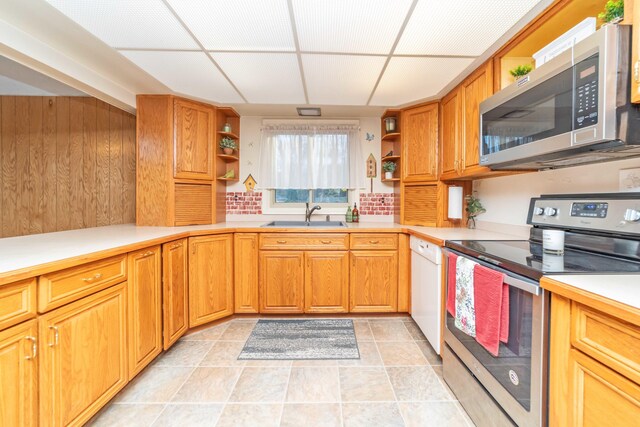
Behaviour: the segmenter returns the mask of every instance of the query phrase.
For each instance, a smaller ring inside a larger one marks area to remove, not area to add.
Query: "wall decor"
[[[372,142],[373,141],[375,137],[374,134],[368,133],[367,131],[365,139],[369,142]]]
[[[249,192],[253,191],[257,182],[255,180],[252,176],[250,173],[243,183],[245,186],[247,192]]]

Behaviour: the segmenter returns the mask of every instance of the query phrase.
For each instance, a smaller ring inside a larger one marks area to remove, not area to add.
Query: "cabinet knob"
[[[284,240],[277,240],[277,243],[280,244],[284,244],[288,241]]]
[[[85,282],[90,283],[101,278],[102,276],[102,274],[100,273],[96,273],[95,275],[91,277],[81,279]]]
[[[379,242],[379,240],[370,240],[369,243],[372,244],[378,244]]]
[[[182,247],[182,243],[175,243],[177,244],[173,244],[170,248],[171,249],[176,249]]]
[[[321,240],[321,243],[326,244],[330,244],[331,242],[331,240]]]
[[[26,336],[24,340],[31,341],[31,351],[32,349],[31,355],[25,356],[26,361],[27,360],[32,360],[36,358],[37,354],[37,342],[36,337],[30,336]]]
[[[141,258],[145,258],[150,256],[154,254],[156,252],[152,251],[148,251],[144,253],[139,257]]]

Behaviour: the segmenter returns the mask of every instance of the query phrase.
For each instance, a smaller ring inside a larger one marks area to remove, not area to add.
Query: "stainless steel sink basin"
[[[272,221],[261,226],[264,227],[306,227],[315,228],[338,227],[346,227],[345,223],[341,221],[313,221],[308,223],[304,221]]]

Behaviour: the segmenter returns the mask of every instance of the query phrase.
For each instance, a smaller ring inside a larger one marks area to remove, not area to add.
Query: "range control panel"
[[[601,194],[567,195],[544,195],[538,198],[531,199],[527,223],[538,227],[554,227],[568,229],[576,229],[631,234],[640,236],[640,193],[603,193]]]

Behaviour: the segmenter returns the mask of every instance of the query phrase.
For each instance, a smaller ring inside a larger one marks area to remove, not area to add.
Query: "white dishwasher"
[[[441,302],[442,292],[441,275],[442,252],[439,246],[421,239],[411,236],[410,240],[411,254],[412,316],[436,352],[440,355],[441,323]]]

